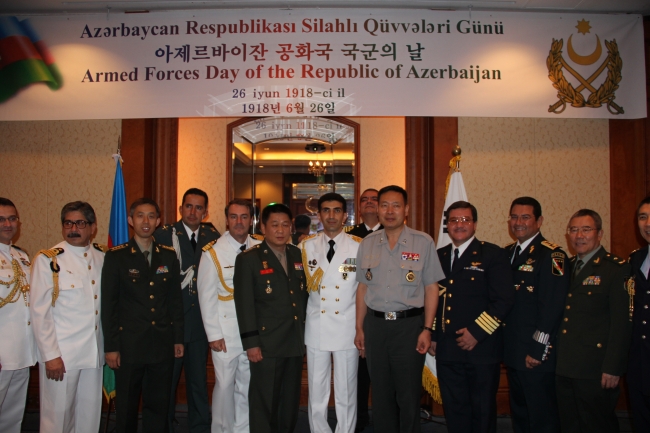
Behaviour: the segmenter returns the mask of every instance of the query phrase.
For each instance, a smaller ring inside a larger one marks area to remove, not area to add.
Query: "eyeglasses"
[[[582,235],[588,235],[593,231],[598,230],[597,228],[593,228],[588,226],[586,227],[571,227],[567,229],[567,234],[572,235],[574,235],[578,233],[578,232]]]
[[[473,219],[468,217],[454,218],[456,217],[452,218],[449,218],[448,220],[448,224],[456,224],[469,223],[473,222]]]
[[[88,221],[82,220],[73,221],[69,220],[65,220],[63,223],[63,227],[67,229],[71,229],[72,227],[76,225],[78,229],[84,229],[89,223]]]
[[[8,217],[0,217],[0,225],[3,224],[8,221],[10,223],[16,223],[19,219],[19,217],[17,216],[12,216]]]
[[[520,220],[525,223],[533,219],[533,216],[526,214],[524,215],[511,215],[508,217],[508,221],[511,221],[516,222],[519,220]]]

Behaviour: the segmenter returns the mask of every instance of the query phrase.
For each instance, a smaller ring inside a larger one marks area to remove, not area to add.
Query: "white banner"
[[[373,116],[453,116],[582,118],[646,118],[645,80],[642,17],[635,15],[601,15],[462,11],[337,9],[244,10],[28,17],[0,17],[0,120],[34,120],[159,117],[312,115]]]

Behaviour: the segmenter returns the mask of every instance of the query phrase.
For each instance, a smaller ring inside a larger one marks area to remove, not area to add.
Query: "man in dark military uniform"
[[[128,220],[134,231],[134,237],[127,243],[113,248],[106,253],[102,273],[101,312],[106,362],[116,373],[116,400],[117,432],[137,432],[139,399],[142,390],[142,423],[144,432],[165,432],[168,428],[168,410],[174,362],[174,357],[183,357],[183,313],[179,263],[173,248],[158,244],[153,239],[154,230],[160,222],[158,205],[152,199],[140,198],[131,205]]]
[[[507,367],[510,393],[510,403],[514,432],[519,433],[556,433],[560,430],[555,387],[556,343],[557,332],[561,322],[570,278],[565,269],[566,255],[558,246],[545,240],[540,231],[543,220],[541,204],[533,197],[520,197],[513,201],[510,209],[509,220],[510,232],[518,241],[507,246],[506,250],[510,260],[516,292],[515,305],[504,321],[504,361]]]
[[[175,360],[172,382],[169,416],[170,433],[174,429],[173,424],[176,402],[176,390],[182,369],[184,365],[188,407],[189,429],[190,433],[209,433],[211,424],[208,400],[206,362],[207,364],[208,343],[202,320],[196,282],[203,246],[219,238],[220,234],[213,226],[200,223],[208,216],[208,196],[203,190],[192,188],[185,192],[179,211],[182,219],[174,224],[162,226],[153,234],[156,242],[174,248],[179,259],[181,271],[181,283],[184,313],[184,356]]]
[[[272,204],[263,209],[261,227],[266,238],[263,242],[238,255],[235,262],[234,285],[234,298],[241,339],[250,361],[251,376],[249,390],[250,433],[292,433],[296,424],[299,406],[303,359],[305,353],[304,338],[304,326],[308,294],[300,250],[292,245],[287,245],[291,237],[291,210],[283,204]]]
[[[440,293],[432,345],[429,353],[436,358],[436,366],[449,433],[496,433],[496,394],[498,389],[503,345],[501,323],[514,304],[515,294],[509,264],[504,250],[493,244],[477,240],[474,235],[477,223],[477,212],[474,206],[462,200],[449,205],[447,222],[448,232],[452,243],[438,250],[438,256],[447,277],[439,283]]]
[[[650,426],[650,291],[650,281],[648,277],[650,267],[649,246],[645,245],[644,247],[633,252],[629,257],[634,285],[629,287],[634,290],[633,295],[633,329],[627,380],[635,427],[638,432],[650,432]],[[641,236],[650,244],[650,195],[640,203],[637,212],[637,221]]]
[[[371,188],[364,190],[360,197],[358,213],[363,217],[361,222],[348,231],[348,234],[364,238],[372,232],[383,228],[378,218],[378,190]],[[368,404],[370,388],[370,376],[368,371],[367,362],[365,357],[359,357],[359,361],[357,379],[357,422],[355,431],[360,432],[368,425],[370,419],[368,409]]]
[[[426,353],[430,346],[433,322],[438,300],[438,281],[444,277],[435,249],[433,239],[426,233],[414,230],[404,224],[409,210],[407,192],[399,186],[391,185],[379,190],[379,219],[385,228],[367,236],[360,244],[356,260],[357,267],[356,278],[359,283],[356,298],[356,329],[355,344],[362,357],[367,357],[369,371],[372,382],[373,418],[374,431],[378,433],[411,432],[416,433],[420,431],[420,411],[419,404],[422,388],[422,374]]]
[[[556,378],[556,386],[561,429],[563,433],[614,433],[619,431],[615,408],[620,393],[619,380],[626,368],[632,325],[629,312],[630,300],[627,287],[631,268],[624,260],[614,256],[601,247],[600,242],[603,234],[601,217],[593,210],[581,209],[572,216],[567,228],[570,244],[577,254],[571,259],[569,269],[572,279],[566,301],[564,316],[558,335]]]

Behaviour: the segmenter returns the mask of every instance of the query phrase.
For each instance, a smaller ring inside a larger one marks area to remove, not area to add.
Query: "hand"
[[[222,339],[209,342],[210,349],[214,351],[219,352],[224,351],[222,352],[227,353],[226,344],[225,345],[225,340],[223,337]]]
[[[437,342],[433,341],[432,341],[428,351],[429,355],[434,356],[436,355]]]
[[[121,362],[120,357],[120,353],[118,352],[107,352],[105,355],[106,362],[111,369],[119,369]]]
[[[184,355],[184,344],[174,344],[174,352],[175,358],[182,358]]]
[[[529,355],[527,355],[525,359],[525,364],[527,368],[532,369],[537,366],[541,365],[541,361],[539,361],[533,358]]]
[[[263,359],[262,354],[260,347],[255,347],[246,350],[248,358],[250,362],[258,362],[262,360]]]
[[[619,382],[620,376],[616,376],[607,374],[608,373],[603,373],[602,376],[601,383],[601,387],[604,389],[612,389],[617,387]]]
[[[417,342],[416,351],[421,354],[426,354],[431,344],[431,334],[429,330],[424,329],[420,334]]]
[[[456,339],[459,347],[463,350],[471,351],[475,347],[478,342],[466,328],[463,328],[455,332],[461,336]]]
[[[360,357],[365,358],[365,338],[364,331],[361,329],[356,331],[355,340],[354,338],[354,343],[359,352]]]
[[[62,381],[65,373],[66,373],[65,367],[61,357],[59,357],[45,362],[46,374],[46,378],[57,381]]]

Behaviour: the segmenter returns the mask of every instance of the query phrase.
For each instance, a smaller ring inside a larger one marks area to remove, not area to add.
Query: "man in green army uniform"
[[[140,394],[142,390],[142,431],[162,433],[168,431],[168,411],[174,362],[175,358],[182,357],[184,352],[183,337],[183,304],[181,290],[179,261],[173,248],[159,244],[153,240],[153,233],[160,220],[160,210],[155,201],[147,198],[137,199],[131,206],[128,221],[134,231],[134,236],[129,242],[113,248],[106,254],[102,271],[101,312],[106,363],[116,372],[116,401],[117,431],[121,433],[135,433],[137,429]]]
[[[242,344],[250,361],[251,376],[249,394],[250,433],[290,433],[294,431],[299,407],[304,347],[304,327],[307,299],[306,282],[300,250],[292,245],[287,245],[291,237],[291,210],[283,204],[272,204],[263,209],[261,226],[265,237],[265,241],[236,256],[234,279],[234,298]]]
[[[625,371],[631,338],[632,323],[629,311],[630,301],[628,290],[630,267],[626,261],[607,252],[600,244],[603,233],[601,216],[593,210],[581,209],[572,216],[567,229],[570,244],[577,255],[571,259],[569,268],[572,278],[558,337],[556,376],[556,388],[562,433],[615,433],[619,431],[615,408],[620,392],[619,379]]]

